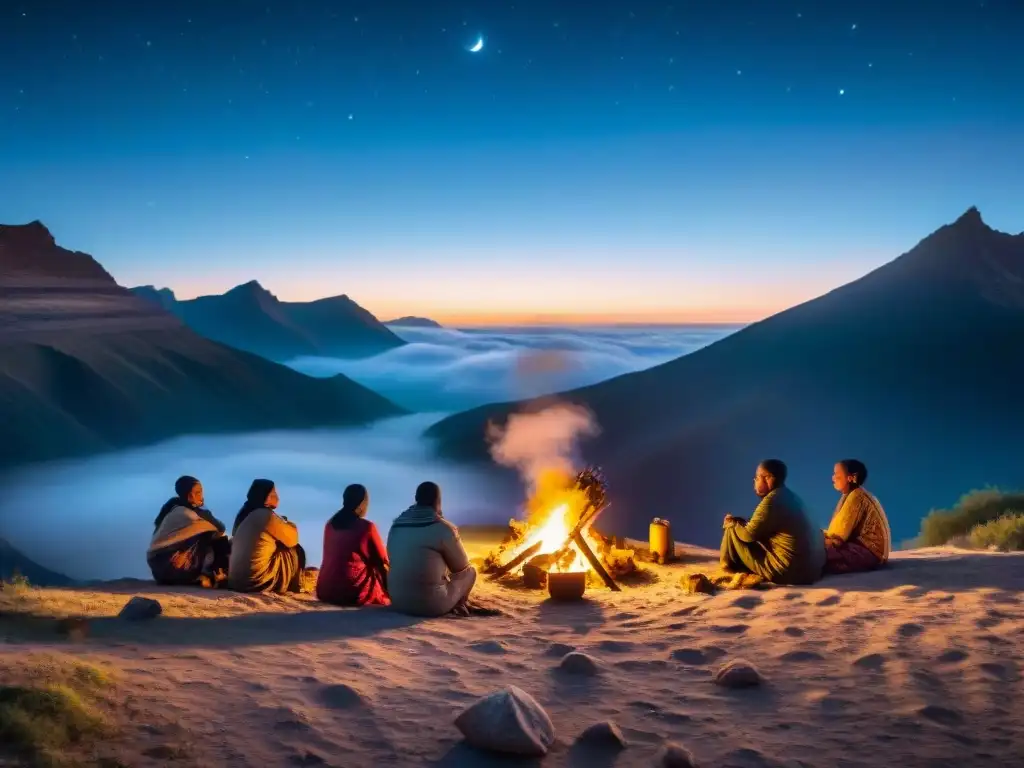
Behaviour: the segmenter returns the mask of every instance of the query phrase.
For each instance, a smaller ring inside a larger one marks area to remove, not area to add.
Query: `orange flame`
[[[587,505],[587,495],[575,487],[572,475],[562,470],[550,469],[541,473],[537,479],[533,494],[527,504],[526,534],[523,540],[508,556],[510,560],[529,547],[541,542],[538,555],[555,553],[566,543],[566,539],[578,523]],[[553,572],[586,572],[592,570],[592,566],[574,542],[568,547],[571,556],[552,564],[549,570]],[[599,544],[589,533],[589,525],[580,533],[595,552]]]

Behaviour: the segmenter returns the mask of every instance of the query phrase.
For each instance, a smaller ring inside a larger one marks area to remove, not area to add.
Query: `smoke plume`
[[[575,470],[575,456],[579,438],[599,435],[600,429],[592,413],[584,407],[567,403],[556,403],[538,412],[511,414],[503,428],[492,424],[488,431],[491,455],[498,464],[517,469],[530,488],[536,490],[545,474],[554,472],[570,476]]]

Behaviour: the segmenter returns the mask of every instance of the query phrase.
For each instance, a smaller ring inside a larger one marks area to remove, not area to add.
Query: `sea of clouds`
[[[342,373],[414,411],[454,412],[489,403],[523,399],[579,387],[663,363],[693,351],[735,330],[727,326],[679,326],[669,327],[555,328],[494,328],[465,330],[392,327],[408,344],[364,361],[306,357],[291,361],[289,365],[309,375],[324,376]]]
[[[263,476],[276,481],[281,497],[281,512],[297,523],[311,564],[320,563],[323,525],[338,507],[344,486],[358,481],[370,491],[370,515],[385,535],[392,519],[411,503],[416,484],[427,479],[441,483],[445,515],[457,523],[502,523],[518,512],[525,495],[520,483],[436,460],[420,436],[426,427],[448,412],[495,401],[549,394],[658,364],[705,345],[727,334],[731,328],[673,328],[428,330],[397,328],[409,345],[361,362],[309,359],[293,362],[295,368],[324,376],[343,372],[419,413],[358,429],[279,432],[209,437],[184,437],[146,448],[22,469],[5,478],[0,510],[4,536],[27,555],[46,566],[77,578],[149,577],[145,555],[157,510],[172,493],[174,480],[183,473],[198,476],[205,486],[208,507],[230,527],[252,479]],[[498,462],[523,469],[523,445],[563,444],[564,425],[552,419],[509,436]]]

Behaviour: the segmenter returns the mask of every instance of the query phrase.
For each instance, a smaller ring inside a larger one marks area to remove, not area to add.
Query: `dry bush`
[[[976,526],[971,530],[969,539],[972,546],[981,549],[993,549],[1004,552],[1019,551],[1024,551],[1024,511],[1015,511],[983,524]]]
[[[0,658],[0,675],[4,682],[0,686],[0,752],[18,760],[19,764],[41,768],[96,764],[94,749],[113,730],[104,712],[104,695],[114,682],[109,670],[81,660],[59,655],[19,655]]]

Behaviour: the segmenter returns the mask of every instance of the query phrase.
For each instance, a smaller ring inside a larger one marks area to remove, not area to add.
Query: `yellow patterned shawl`
[[[845,541],[854,541],[862,545],[878,557],[881,564],[887,563],[891,549],[891,532],[885,512],[877,499],[863,488],[857,488],[840,498],[826,533],[830,536],[839,538]]]

